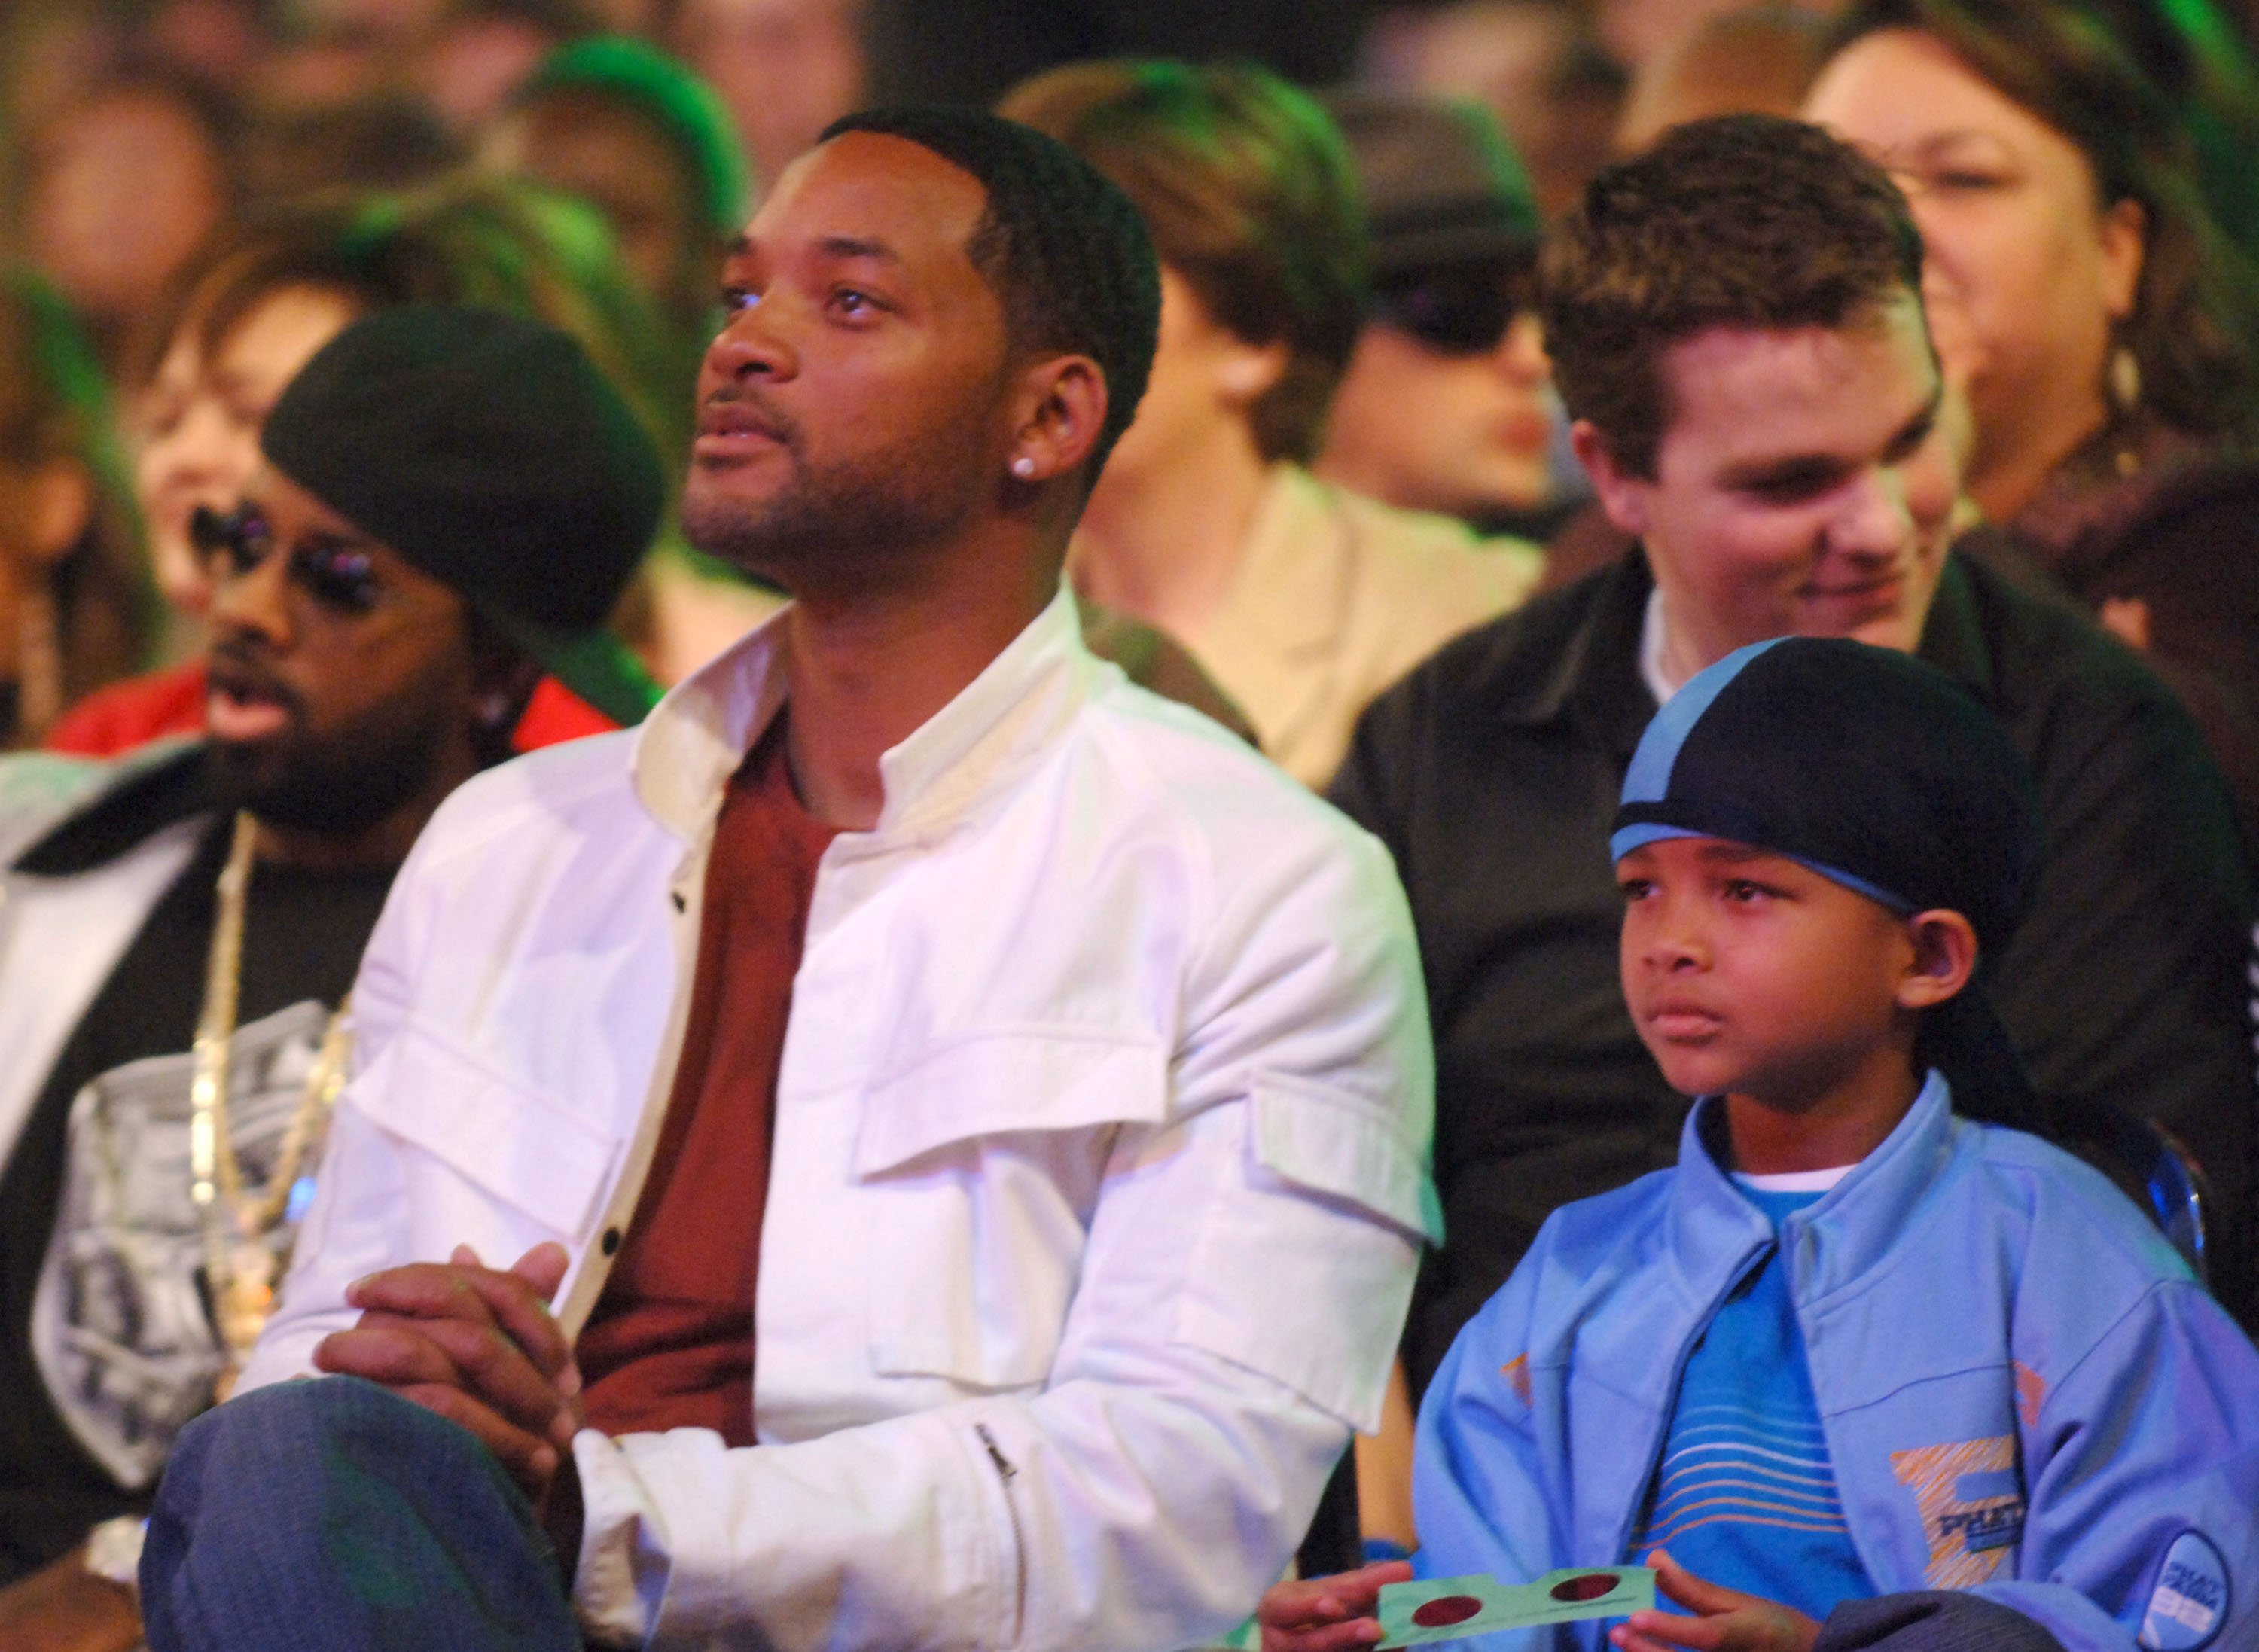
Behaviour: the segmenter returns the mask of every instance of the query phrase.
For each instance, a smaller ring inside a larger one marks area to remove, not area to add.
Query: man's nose
[[[787,338],[786,318],[779,300],[766,298],[749,303],[732,312],[708,350],[708,372],[726,381],[756,377],[766,380],[787,379],[796,374],[796,356]]]
[[[1651,968],[1664,972],[1705,966],[1710,954],[1698,903],[1663,893],[1650,896],[1642,951]]]
[[[1828,549],[1842,554],[1876,559],[1890,559],[1904,554],[1915,537],[1915,523],[1908,502],[1906,480],[1902,466],[1872,466],[1848,483],[1828,529]]]
[[[296,639],[289,556],[278,551],[246,572],[218,577],[215,584],[210,618],[215,630],[222,634],[256,635],[275,652],[286,651]]]
[[[1544,349],[1542,326],[1535,314],[1526,311],[1516,314],[1509,323],[1492,359],[1500,374],[1511,381],[1533,387],[1543,383],[1550,376],[1550,362]]]

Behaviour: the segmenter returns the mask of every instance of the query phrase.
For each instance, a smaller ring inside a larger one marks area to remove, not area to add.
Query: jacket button
[[[622,1241],[621,1230],[616,1227],[609,1227],[604,1230],[601,1239],[601,1248],[606,1257],[616,1254]]]

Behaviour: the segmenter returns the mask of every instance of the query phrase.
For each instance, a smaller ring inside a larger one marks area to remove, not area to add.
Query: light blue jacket
[[[2259,1648],[2259,1354],[2136,1209],[2094,1171],[2035,1137],[1953,1117],[1944,1079],[1934,1074],[1905,1121],[1833,1191],[1784,1223],[1780,1241],[1851,1539],[1879,1591],[1969,1587],[2040,1620],[2072,1652]],[[1728,1291],[1773,1237],[1766,1217],[1721,1172],[1709,1148],[1723,1116],[1707,1100],[1690,1114],[1678,1166],[1556,1212],[1509,1282],[1463,1330],[1430,1386],[1420,1418],[1414,1484],[1424,1576],[1491,1573],[1514,1583],[1559,1566],[1616,1563],[1627,1556],[1686,1356]],[[1586,1622],[1545,1641],[1494,1636],[1498,1646],[1600,1645],[1605,1625]]]

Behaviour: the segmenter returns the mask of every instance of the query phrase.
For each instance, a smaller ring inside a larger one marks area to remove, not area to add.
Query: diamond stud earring
[[[1031,478],[1035,471],[1035,463],[1031,457],[1023,455],[1017,458],[1012,462],[1011,469],[1014,474],[1023,479]]]

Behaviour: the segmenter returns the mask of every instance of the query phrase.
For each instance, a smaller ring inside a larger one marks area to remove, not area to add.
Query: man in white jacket
[[[795,603],[670,695],[640,730],[507,766],[450,801],[403,869],[355,988],[360,1039],[284,1299],[233,1400],[186,1434],[153,1518],[142,1580],[153,1647],[658,1645],[1165,1648],[1226,1631],[1279,1572],[1352,1428],[1373,1424],[1421,1239],[1436,1232],[1426,1160],[1433,1072],[1416,961],[1400,892],[1379,847],[1212,724],[1137,691],[1083,650],[1060,566],[1089,483],[1144,388],[1158,303],[1151,254],[1130,205],[1065,150],[987,115],[925,110],[852,117],[784,174],[728,260],[728,321],[707,358],[684,523],[696,543],[783,584]]]

